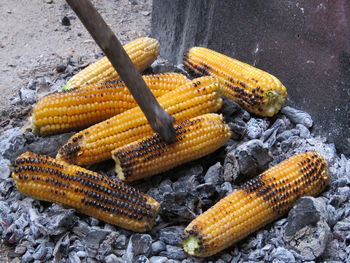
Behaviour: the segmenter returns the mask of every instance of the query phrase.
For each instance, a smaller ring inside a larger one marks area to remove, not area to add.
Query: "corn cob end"
[[[285,86],[282,85],[280,91],[274,90],[270,90],[266,92],[266,93],[268,100],[265,106],[262,110],[265,114],[267,117],[271,117],[275,115],[281,108],[284,103],[285,103],[287,95],[287,91],[285,87]]]
[[[201,242],[199,237],[193,234],[191,235],[190,235],[184,239],[183,244],[183,248],[186,253],[192,256],[194,256],[198,255],[199,251],[201,246],[200,247],[200,242]]]

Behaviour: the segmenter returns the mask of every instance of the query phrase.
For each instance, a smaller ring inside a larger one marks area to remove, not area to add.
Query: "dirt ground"
[[[71,56],[84,62],[91,62],[95,60],[95,56],[101,54],[100,50],[74,13],[64,0],[18,0],[8,1],[0,0],[0,7],[0,107],[1,116],[11,106],[10,98],[17,95],[19,89],[28,83],[30,79],[37,78],[55,70],[58,65],[65,59]],[[150,35],[151,6],[152,0],[92,0],[95,6],[123,44],[136,38]],[[68,19],[70,26],[65,23]]]

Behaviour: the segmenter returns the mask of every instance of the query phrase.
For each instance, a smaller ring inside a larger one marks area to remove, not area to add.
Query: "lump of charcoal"
[[[45,258],[47,252],[46,243],[41,243],[43,244],[39,244],[32,255],[35,260],[41,260]]]
[[[246,134],[249,139],[256,139],[260,137],[261,137],[262,133],[268,128],[269,124],[270,123],[266,120],[262,119],[251,118],[248,122],[246,126]]]
[[[1,158],[0,161],[0,179],[2,179],[2,180],[7,178],[10,177],[11,172],[10,168],[11,162],[9,160]]]
[[[287,249],[282,247],[279,247],[273,251],[270,260],[271,263],[273,259],[273,262],[293,263],[296,262],[294,255],[288,250]]]
[[[220,111],[222,112],[225,117],[225,119],[231,117],[237,113],[239,113],[243,111],[242,107],[238,104],[232,100],[225,98],[223,98],[223,105]]]
[[[293,123],[297,124],[301,124],[309,128],[312,127],[313,123],[313,121],[311,117],[308,113],[291,107],[287,106],[283,108],[282,108],[281,112],[287,116]]]
[[[231,150],[226,156],[225,160],[224,161],[224,175],[223,173],[224,181],[227,182],[231,183],[234,182],[236,180],[239,174],[239,169],[238,162],[235,155],[235,150]]]
[[[114,254],[111,254],[109,255],[104,258],[104,262],[107,263],[122,263],[124,262],[123,259],[119,258]]]
[[[311,197],[303,197],[298,201],[293,209],[288,213],[288,223],[285,230],[285,239],[293,249],[299,252],[299,254],[307,260],[313,260],[321,255],[325,250],[328,239],[330,233],[330,229],[326,221],[328,216],[327,214],[326,205],[322,199],[318,199]]]
[[[206,183],[217,185],[222,184],[224,181],[222,172],[223,168],[219,161],[216,164],[210,167],[204,177],[205,184]]]
[[[348,242],[350,241],[350,218],[346,218],[342,221],[340,221],[336,223],[333,229],[334,233],[338,238],[338,239],[345,240]]]
[[[165,250],[166,248],[166,246],[164,242],[159,240],[152,243],[151,250],[152,248],[152,254],[154,255],[158,255],[160,252]]]
[[[86,246],[90,248],[97,249],[99,248],[100,244],[107,236],[110,232],[110,231],[103,229],[102,229],[99,227],[91,227],[89,232],[86,237],[85,236],[83,241]]]
[[[141,255],[148,257],[151,251],[152,238],[150,235],[146,234],[133,234],[130,239],[125,253],[123,257],[126,263],[127,262],[136,262],[136,259]]]
[[[166,251],[164,251],[160,252],[160,256],[164,256],[170,259],[182,260],[188,257],[187,256],[187,255],[182,248],[176,246],[168,245],[166,247]]]
[[[232,135],[231,138],[235,140],[238,140],[242,138],[246,133],[246,123],[241,119],[237,117],[238,118],[234,118],[233,121],[227,123],[232,131]]]
[[[167,257],[163,256],[154,256],[150,258],[150,263],[168,263],[169,261]]]
[[[238,164],[239,170],[242,175],[251,177],[256,175],[267,168],[268,164],[272,159],[270,155],[267,147],[262,141],[255,139],[242,144],[236,149],[234,154],[237,160]]]
[[[161,229],[159,232],[159,239],[165,243],[165,244],[179,246],[181,245],[181,236],[183,232],[184,228],[185,227],[179,226],[172,226]]]
[[[35,103],[36,101],[36,91],[31,89],[27,87],[22,87],[19,91],[19,96],[21,100],[22,104],[26,105],[30,105]]]
[[[307,139],[311,137],[311,134],[308,128],[305,126],[301,124],[297,124],[296,126],[296,130],[297,128],[300,132],[299,131],[299,136],[302,138]]]
[[[48,210],[40,214],[36,221],[36,224],[42,234],[47,235],[58,235],[64,233],[67,229],[71,229],[77,220],[78,219],[73,209],[64,209],[59,205],[53,204]]]
[[[2,157],[11,161],[15,158],[18,156],[13,154],[14,151],[15,153],[18,148],[23,148],[24,144],[25,144],[25,140],[22,135],[22,131],[18,128],[13,128],[5,131],[0,137],[0,155],[4,156]]]

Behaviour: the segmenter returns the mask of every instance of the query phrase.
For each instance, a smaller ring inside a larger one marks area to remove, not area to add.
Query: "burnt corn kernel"
[[[153,227],[155,218],[159,210],[159,203],[149,196],[129,186],[96,173],[77,166],[65,163],[46,156],[33,154],[35,153],[27,152],[18,157],[15,163],[16,167],[12,177],[15,181],[18,190],[23,193],[36,199],[59,203],[74,208],[80,212],[107,222],[133,231],[142,232],[148,231]]]
[[[80,165],[88,165],[100,162],[112,158],[111,151],[126,144],[140,139],[146,136],[152,136],[153,131],[142,111],[139,107],[131,109],[81,131],[70,138],[66,144],[59,149],[57,159]],[[201,77],[193,80],[159,97],[158,101],[165,111],[174,117],[177,123],[204,114],[218,111],[222,105],[222,99],[220,95],[218,80],[212,77]],[[146,154],[150,148],[143,150],[140,154]],[[74,138],[81,138],[77,140]]]
[[[71,78],[67,83],[63,89],[70,89],[84,85],[116,80],[120,78],[119,75],[111,64],[107,57],[103,57],[82,70]],[[159,54],[159,50],[160,44],[156,39],[146,37],[142,37],[130,42],[123,46],[126,52],[129,56],[131,60],[134,64],[137,70],[141,72],[154,62]]]
[[[86,85],[62,92],[57,92],[46,96],[39,100],[33,109],[31,120],[33,132],[39,135],[47,135],[60,133],[82,129],[107,119],[120,113],[137,106],[136,102],[123,81],[111,81],[110,82]],[[184,75],[176,73],[165,73],[161,74],[144,76],[143,78],[155,97],[159,97],[181,85],[190,82]],[[82,139],[81,135],[71,139],[75,143]]]
[[[189,224],[184,231],[186,238],[183,242],[184,250],[189,254],[194,256],[203,257],[211,256],[228,247],[281,216],[287,212],[295,203],[299,197],[308,195],[313,196],[318,195],[324,188],[328,182],[329,178],[327,164],[325,160],[320,154],[313,152],[307,152],[293,156],[243,184],[239,189],[235,190]],[[198,231],[193,234],[193,230]]]
[[[154,134],[116,149],[112,152],[112,156],[116,163],[116,172],[119,178],[123,181],[133,181],[159,173],[170,169],[178,165],[197,159],[214,151],[223,145],[231,136],[231,129],[223,121],[221,115],[212,113],[199,116],[182,122],[175,126],[176,134],[176,142],[168,145],[161,141],[155,133]]]
[[[235,101],[249,111],[258,115],[271,117],[279,111],[286,99],[287,93],[286,89],[278,79],[272,75],[250,65],[224,55],[209,49],[201,47],[193,47],[185,54],[183,63],[186,69],[199,75],[210,75],[216,77],[220,81],[222,93],[229,98]]]

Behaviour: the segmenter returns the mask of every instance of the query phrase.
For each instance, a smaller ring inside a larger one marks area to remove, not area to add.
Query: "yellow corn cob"
[[[222,85],[221,87],[224,95],[240,104],[244,108],[253,113],[258,115],[271,117],[279,111],[286,99],[287,93],[286,89],[276,77],[252,66],[206,48],[200,47],[192,47],[187,53],[184,58],[184,66],[188,69],[193,71],[198,74],[205,75],[211,75],[217,77]]]
[[[72,77],[65,85],[64,89],[69,89],[83,85],[104,82],[119,79],[119,75],[109,61],[107,57],[104,57],[90,65]],[[145,37],[147,38],[140,38],[128,43],[129,44],[124,45],[124,48],[127,53],[137,69],[141,72],[147,68],[156,59],[159,54],[159,42],[155,39]]]
[[[30,152],[26,152],[17,158],[14,172],[12,176],[16,183],[17,189],[21,192],[34,198],[41,200],[59,203],[74,208],[80,212],[118,226],[131,230],[139,232],[144,232],[149,230],[153,227],[155,218],[159,209],[159,203],[149,196],[140,192],[136,189],[122,183],[83,168],[62,162],[46,156],[40,156]]]
[[[224,249],[281,216],[291,208],[299,197],[309,195],[313,196],[318,194],[323,190],[329,179],[327,164],[324,158],[317,153],[313,152],[306,152],[308,153],[299,154],[292,157],[271,168],[255,178],[248,181],[240,188],[221,200],[215,205],[190,223],[184,231],[185,238],[183,242],[184,249],[188,254],[200,257],[206,257],[214,254]]]
[[[111,118],[81,131],[70,138],[68,142],[58,150],[57,158],[80,165],[87,165],[96,163],[104,160],[111,159],[111,151],[121,146],[149,135],[154,134],[147,120],[138,106]],[[222,105],[222,99],[219,93],[219,86],[217,80],[211,77],[203,77],[191,81],[160,97],[158,101],[163,108],[178,121],[182,121],[203,114],[216,111],[220,109]]]
[[[182,122],[175,126],[176,134],[176,142],[172,144],[167,144],[161,140],[159,135],[154,133],[153,135],[139,140],[118,148],[112,152],[112,156],[116,163],[116,172],[119,178],[124,181],[133,181],[168,170],[176,166],[204,156],[214,151],[223,145],[231,137],[231,131],[229,127],[223,123],[222,116],[217,114],[212,113],[199,116]]]
[[[46,135],[65,132],[85,128],[91,125],[107,119],[122,112],[137,106],[137,104],[123,81],[116,80],[111,82],[87,85],[72,89],[67,91],[54,93],[44,97],[34,106],[31,120],[33,132],[39,135]],[[183,75],[176,73],[166,73],[162,74],[150,75],[143,77],[153,94],[158,97],[170,91],[183,84],[191,82]]]

